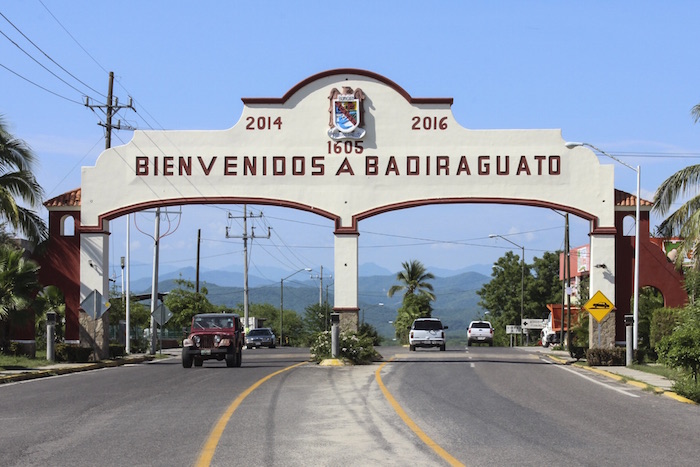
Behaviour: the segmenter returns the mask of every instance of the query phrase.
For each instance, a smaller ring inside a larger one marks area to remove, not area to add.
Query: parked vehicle
[[[471,321],[467,330],[467,346],[471,346],[473,342],[483,343],[487,343],[491,346],[493,346],[494,329],[491,323],[487,321]]]
[[[203,365],[203,361],[208,359],[225,360],[227,367],[240,367],[242,362],[242,350],[244,338],[241,321],[239,315],[231,313],[210,313],[194,315],[190,332],[187,338],[183,340],[182,362],[183,368],[190,368],[193,364],[197,367]]]
[[[410,330],[409,337],[409,351],[415,351],[416,347],[439,347],[440,351],[446,351],[444,330],[449,326],[443,326],[440,320],[436,318],[419,318],[414,321]]]
[[[245,338],[246,344],[247,349],[262,347],[275,348],[276,337],[270,328],[257,328],[251,330],[247,333]]]

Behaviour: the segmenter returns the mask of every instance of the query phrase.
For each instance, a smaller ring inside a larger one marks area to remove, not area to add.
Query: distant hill
[[[466,330],[468,323],[484,311],[477,305],[479,298],[476,292],[491,278],[476,272],[465,272],[448,277],[436,277],[432,282],[437,300],[433,303],[434,309],[433,316],[441,318],[444,324],[449,326],[448,335],[462,336]],[[358,305],[361,309],[360,318],[373,325],[383,336],[394,337],[394,326],[388,322],[396,319],[396,310],[401,306],[402,294],[397,294],[391,298],[386,295],[389,288],[396,283],[395,274],[388,275],[360,276],[358,282]],[[319,287],[300,274],[300,281],[284,281],[284,310],[293,310],[302,316],[307,305],[319,302]],[[217,276],[200,274],[200,282],[205,282],[211,303],[232,307],[243,302],[243,288],[238,286],[222,286],[208,280]],[[249,276],[249,303],[267,303],[280,307],[280,282],[254,280]],[[148,293],[151,288],[150,280],[144,279],[139,281],[133,281],[131,288],[134,293]],[[161,278],[159,285],[159,292],[166,292],[176,288],[175,278],[180,277],[179,272],[169,279]],[[328,300],[333,304],[333,292],[330,288]],[[185,279],[188,271],[184,271],[181,276]]]

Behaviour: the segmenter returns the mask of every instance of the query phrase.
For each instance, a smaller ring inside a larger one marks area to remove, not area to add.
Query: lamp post
[[[640,235],[640,188],[641,170],[638,164],[636,168],[624,162],[602,150],[589,143],[581,142],[566,142],[566,147],[570,149],[577,147],[588,147],[599,153],[604,155],[626,167],[636,172],[636,193],[635,216],[635,241],[634,260],[633,313],[633,349],[636,350],[638,343],[638,322],[639,300],[639,287]]]
[[[490,234],[488,238],[500,238],[514,245],[522,250],[521,263],[521,306],[520,315],[521,337],[521,346],[522,344],[522,337],[523,329],[522,329],[524,314],[524,289],[525,265],[524,261],[525,251],[525,247],[518,244],[499,234]]]
[[[280,347],[282,347],[284,341],[283,340],[283,284],[285,280],[291,277],[300,272],[305,271],[310,272],[312,268],[303,268],[298,270],[284,278],[280,279]]]

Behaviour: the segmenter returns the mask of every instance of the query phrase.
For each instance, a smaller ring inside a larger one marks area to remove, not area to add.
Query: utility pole
[[[105,115],[105,123],[100,122],[97,124],[105,128],[105,149],[109,149],[111,146],[111,134],[113,129],[121,130],[120,129],[132,130],[136,129],[128,125],[124,125],[123,128],[120,120],[117,121],[117,125],[112,125],[112,118],[120,109],[127,108],[135,111],[133,104],[133,99],[130,97],[127,105],[119,105],[118,98],[113,98],[113,89],[114,73],[110,71],[109,76],[107,103],[103,105],[90,104],[90,98],[86,97],[84,105],[94,111],[95,108],[102,110]]]
[[[196,270],[196,292],[198,295],[199,291],[200,268],[200,255],[201,233],[201,229],[198,229],[197,240],[197,247]]]
[[[249,310],[248,275],[248,238],[252,239],[260,237],[256,237],[254,227],[251,228],[251,234],[248,235],[247,221],[248,217],[253,218],[262,218],[264,214],[260,213],[259,215],[247,214],[247,205],[243,204],[243,227],[244,233],[240,236],[236,236],[230,235],[230,227],[226,226],[226,238],[238,238],[243,239],[244,245],[244,330],[248,332]],[[228,219],[241,218],[232,215],[229,211],[228,215]],[[271,230],[269,226],[267,236],[262,238],[270,238],[271,234]]]

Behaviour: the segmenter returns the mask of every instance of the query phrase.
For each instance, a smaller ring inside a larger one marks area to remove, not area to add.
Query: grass
[[[29,358],[25,356],[12,356],[0,354],[0,369],[6,370],[30,368],[35,368],[49,364],[51,363],[46,360],[46,352],[36,350],[36,358]]]
[[[679,371],[660,364],[641,364],[635,363],[630,367],[633,369],[656,375],[662,376],[670,380],[675,381],[683,374]]]

